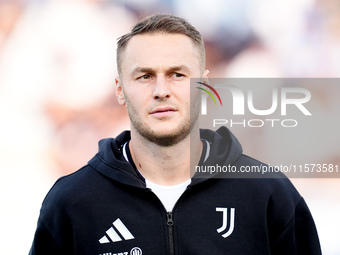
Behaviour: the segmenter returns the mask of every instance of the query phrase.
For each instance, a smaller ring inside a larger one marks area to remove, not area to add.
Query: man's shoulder
[[[83,187],[91,181],[91,177],[93,178],[94,174],[95,176],[96,174],[92,167],[88,165],[86,165],[74,172],[64,176],[58,178],[52,187],[51,190],[57,189],[61,189],[65,192],[70,192],[76,190],[78,190]]]
[[[75,172],[65,176],[61,177],[56,181],[47,194],[43,202],[42,209],[47,211],[52,210],[62,210],[75,203],[75,201],[80,201],[84,198],[89,197],[95,186],[99,186],[103,179],[91,166],[87,165]]]
[[[223,173],[217,176],[228,179],[233,179],[242,186],[247,187],[247,189],[250,189],[260,195],[267,195],[273,198],[283,199],[283,200],[287,199],[293,201],[296,205],[301,198],[301,196],[292,183],[288,177],[277,167],[263,162],[247,155],[243,154],[234,162],[233,166],[230,166],[230,171],[227,173]]]
[[[249,177],[247,182],[256,189],[258,193],[265,193],[269,195],[269,203],[277,203],[284,202],[290,204],[291,208],[295,208],[295,207],[299,202],[302,198],[301,196],[289,178],[281,171],[279,167],[264,163],[258,160],[246,155],[242,155],[239,160],[235,163],[246,172],[242,174]]]

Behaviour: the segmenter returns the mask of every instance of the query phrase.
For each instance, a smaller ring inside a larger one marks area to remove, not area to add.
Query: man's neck
[[[137,168],[145,178],[154,183],[162,185],[174,185],[185,182],[191,178],[190,169],[190,163],[197,165],[201,156],[203,146],[199,136],[199,130],[194,134],[188,135],[187,137],[175,145],[166,147],[158,145],[149,141],[136,132],[132,132],[129,147],[132,158]],[[191,147],[190,144],[190,139],[194,139],[191,142]]]

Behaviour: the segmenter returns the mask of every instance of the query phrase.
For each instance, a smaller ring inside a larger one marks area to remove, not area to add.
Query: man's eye
[[[174,77],[179,78],[184,77],[184,75],[180,73],[174,73],[173,75]]]
[[[152,77],[148,74],[146,74],[140,77],[139,78],[139,79],[146,80],[151,78]]]

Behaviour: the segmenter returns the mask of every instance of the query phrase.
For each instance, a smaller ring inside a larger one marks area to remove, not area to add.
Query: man
[[[119,76],[116,81],[118,103],[127,107],[131,123],[131,132],[125,131],[114,139],[104,139],[99,144],[99,152],[82,169],[57,181],[44,200],[34,240],[30,254],[97,254],[128,254],[132,255],[155,254],[321,254],[317,233],[310,213],[304,201],[287,178],[264,179],[256,178],[202,178],[190,175],[190,165],[221,164],[239,167],[243,165],[260,165],[261,163],[242,154],[242,147],[228,129],[222,128],[217,131],[199,130],[197,121],[200,106],[198,96],[190,98],[190,79],[199,77],[204,81],[208,75],[205,65],[205,55],[203,41],[198,31],[183,19],[169,15],[154,15],[141,21],[127,34],[121,37],[118,43],[117,58]]]

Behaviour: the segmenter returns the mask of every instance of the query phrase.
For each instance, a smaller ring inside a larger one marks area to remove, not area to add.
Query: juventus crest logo
[[[226,230],[228,223],[228,208],[220,207],[216,207],[216,211],[218,212],[222,212],[223,213],[222,218],[223,216],[222,226],[219,228],[217,230],[218,233],[221,233]],[[235,212],[235,208],[230,208],[229,227],[229,228],[223,235],[222,233],[222,237],[226,238],[231,235],[234,229]]]

